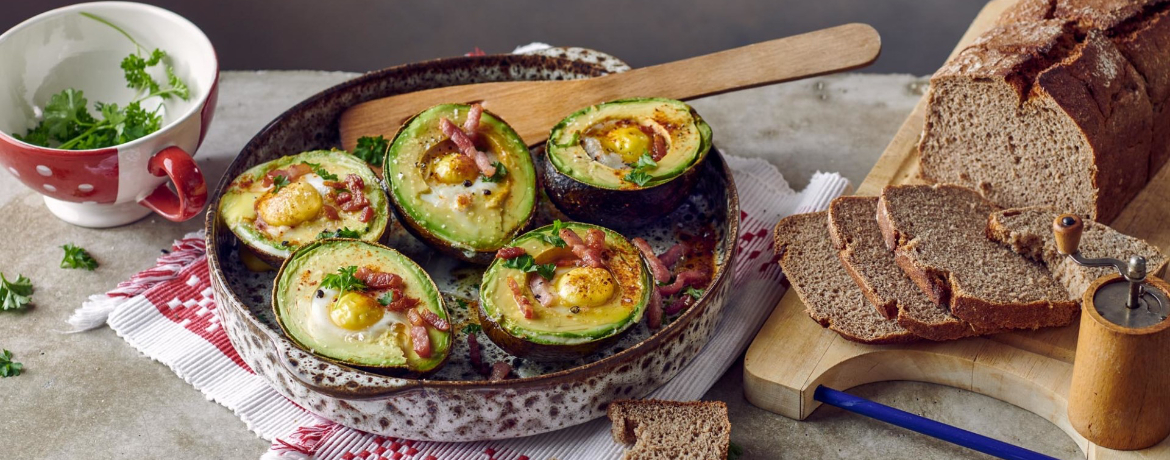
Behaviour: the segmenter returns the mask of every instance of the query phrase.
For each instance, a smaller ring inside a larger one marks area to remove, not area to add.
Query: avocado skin
[[[534,343],[508,333],[485,312],[482,301],[475,310],[478,321],[483,331],[491,341],[508,353],[514,356],[539,362],[552,362],[577,359],[591,354],[618,341],[621,337],[633,327],[627,328],[621,332],[602,339],[584,343],[569,345],[554,345]]]

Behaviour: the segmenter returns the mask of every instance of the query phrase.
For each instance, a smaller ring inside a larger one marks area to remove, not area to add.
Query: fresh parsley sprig
[[[695,300],[697,300],[703,295],[704,291],[693,287],[688,286],[683,292],[684,295],[689,295]]]
[[[482,327],[480,325],[473,323],[469,323],[462,328],[462,334],[469,335],[473,333],[478,333],[482,331]]]
[[[395,301],[394,295],[394,291],[388,291],[381,295],[377,300],[380,305],[385,306],[389,305]]]
[[[389,141],[381,135],[375,137],[363,136],[358,139],[357,145],[352,154],[373,166],[382,166],[385,155],[389,147]]]
[[[531,255],[525,254],[514,258],[505,260],[503,264],[505,268],[510,268],[519,270],[525,273],[536,273],[540,276],[548,280],[552,279],[555,273],[556,265],[552,263],[544,264],[536,264],[534,259]]]
[[[568,245],[559,235],[560,230],[567,227],[567,225],[557,218],[553,223],[550,229],[546,232],[539,233],[538,237],[547,244],[550,244],[560,248],[564,248]]]
[[[657,163],[648,152],[644,152],[632,166],[632,170],[622,179],[636,184],[641,188],[654,178],[644,171],[658,167]]]
[[[71,269],[83,269],[92,271],[98,267],[98,262],[83,248],[70,244],[66,244],[60,247],[64,250],[64,257],[60,263],[60,268]]]
[[[5,378],[19,376],[24,368],[22,363],[12,361],[12,354],[9,350],[5,349],[0,352],[0,376]]]
[[[273,193],[279,192],[279,190],[286,186],[290,184],[290,182],[286,176],[282,175],[278,175],[273,178]]]
[[[339,267],[336,274],[328,274],[323,277],[320,287],[325,288],[334,289],[341,292],[365,290],[367,287],[362,281],[355,276],[358,266]]]
[[[484,181],[487,182],[494,183],[502,181],[506,176],[508,172],[507,168],[501,163],[501,162],[497,161],[492,164],[496,168],[496,172],[491,176],[484,176]]]
[[[33,288],[30,280],[22,275],[18,275],[17,279],[14,281],[7,280],[1,272],[0,274],[0,311],[15,310],[19,310],[27,307],[31,302],[31,296],[33,292]]]
[[[320,177],[325,180],[332,181],[338,181],[339,177],[335,174],[331,173],[327,170],[323,168],[320,164],[317,163],[305,162],[302,163],[306,165],[313,169],[314,173]]]
[[[335,238],[351,238],[358,239],[361,235],[358,231],[350,229],[347,227],[346,227],[332,231],[328,231],[328,230],[320,232],[316,237],[316,239]]]

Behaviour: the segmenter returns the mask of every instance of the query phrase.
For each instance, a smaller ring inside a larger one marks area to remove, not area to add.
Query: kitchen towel
[[[166,365],[210,399],[232,410],[255,434],[274,443],[263,459],[379,460],[390,459],[561,460],[617,458],[624,447],[614,444],[606,418],[554,432],[519,439],[462,443],[418,442],[364,433],[316,417],[278,394],[240,359],[217,320],[201,231],[180,239],[151,269],[145,270],[79,310],[77,318],[91,318],[109,313],[108,324],[125,340],[147,356]],[[656,399],[693,400],[700,398],[741,354],[783,294],[780,271],[772,252],[771,228],[783,216],[825,209],[831,200],[845,192],[849,183],[838,174],[817,172],[803,192],[793,191],[776,168],[762,159],[743,158],[724,154],[737,186],[741,209],[739,257],[734,268],[734,288],[722,315],[735,321],[720,321],[707,346],[673,379],[647,397]]]

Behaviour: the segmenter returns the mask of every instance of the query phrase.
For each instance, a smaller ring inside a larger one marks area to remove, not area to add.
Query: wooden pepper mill
[[[1068,416],[1073,427],[1088,440],[1100,446],[1120,450],[1137,450],[1155,445],[1170,434],[1170,322],[1166,319],[1170,308],[1170,285],[1154,276],[1147,278],[1145,258],[1134,254],[1127,262],[1115,259],[1086,259],[1078,250],[1084,223],[1077,215],[1065,214],[1057,217],[1053,225],[1058,251],[1084,266],[1114,266],[1120,273],[1100,277],[1084,292],[1078,342],[1068,403]]]

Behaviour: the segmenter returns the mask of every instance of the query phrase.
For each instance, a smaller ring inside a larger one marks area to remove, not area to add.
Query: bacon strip
[[[586,232],[585,241],[586,246],[590,249],[598,252],[598,254],[602,253],[606,248],[605,243],[605,234],[602,230],[591,228]]]
[[[673,295],[681,291],[688,286],[694,286],[702,284],[706,282],[708,277],[707,273],[701,270],[695,269],[685,271],[677,274],[673,283],[664,286],[660,286],[658,290],[662,295],[667,296]]]
[[[429,358],[432,353],[429,336],[425,326],[416,325],[411,327],[410,335],[413,349],[417,355],[423,358]]]
[[[446,118],[440,118],[440,128],[444,134],[448,136],[456,145],[462,153],[475,160],[477,166],[482,174],[489,177],[494,175],[497,170],[485,153],[477,150],[472,140],[461,129]]]
[[[414,298],[404,296],[400,290],[396,289],[390,289],[389,291],[393,293],[394,300],[383,308],[392,311],[407,311],[418,305],[419,301]]]
[[[290,183],[302,176],[313,172],[312,168],[305,164],[301,163],[298,163],[281,169],[270,170],[265,176],[262,182],[263,185],[268,186],[272,185],[276,176],[284,176]]]
[[[484,376],[488,376],[490,374],[490,370],[487,365],[483,362],[480,349],[475,332],[470,332],[467,337],[467,341],[469,346],[469,357],[472,365],[476,372]]]
[[[357,269],[354,276],[360,280],[368,287],[374,289],[383,289],[392,288],[397,289],[403,287],[403,281],[401,277],[395,274],[376,271],[364,266]]]
[[[557,297],[555,293],[550,289],[549,284],[543,277],[535,274],[530,274],[528,284],[530,289],[540,304],[544,307],[549,307],[555,302]]]
[[[504,247],[497,251],[496,258],[508,260],[508,259],[512,259],[526,254],[526,252],[523,248],[515,247]]]
[[[425,321],[415,308],[407,311],[407,317],[410,323],[414,326],[425,326]]]
[[[503,361],[497,361],[492,366],[489,378],[489,380],[501,380],[506,379],[512,370],[510,365]]]
[[[652,291],[650,303],[647,308],[647,324],[649,328],[654,329],[661,327],[663,314],[662,303],[662,298],[657,289]]]
[[[429,309],[423,308],[421,311],[421,317],[426,323],[441,331],[450,331],[450,324],[445,320]]]
[[[554,262],[558,268],[567,267],[576,267],[580,266],[580,259],[571,256],[558,259]]]
[[[603,268],[603,263],[600,252],[591,248],[583,242],[579,236],[572,230],[567,228],[562,228],[559,232],[559,236],[565,241],[573,253],[575,255],[581,259],[585,266],[596,268]]]
[[[359,221],[363,223],[367,223],[373,219],[374,215],[373,208],[369,206],[365,206],[362,210],[359,216]]]
[[[364,194],[364,181],[358,176],[354,174],[348,174],[344,183],[346,190],[338,193],[335,199],[341,209],[350,212],[357,211],[364,207],[369,206],[369,202]]]
[[[483,111],[482,104],[476,103],[471,105],[470,109],[462,129],[472,142],[476,141],[478,136],[478,130]]]
[[[664,263],[660,260],[646,241],[639,237],[635,237],[631,241],[638,249],[646,260],[656,282],[661,283],[665,283],[670,281],[671,273]]]
[[[338,209],[330,205],[324,205],[323,207],[324,213],[327,219],[333,221],[340,220]]]
[[[654,161],[659,161],[666,155],[667,151],[664,138],[656,132],[652,127],[639,125],[639,129],[646,135],[652,139],[651,156]]]
[[[508,278],[508,285],[512,292],[514,299],[519,307],[520,307],[526,319],[532,319],[535,315],[534,308],[531,302],[521,289],[517,282],[512,278]]]
[[[684,243],[677,243],[665,252],[657,257],[667,269],[672,269],[674,266],[686,252],[688,248]]]
[[[688,307],[694,302],[694,298],[688,295],[682,296],[664,309],[664,313],[667,315],[673,315],[677,314]]]

